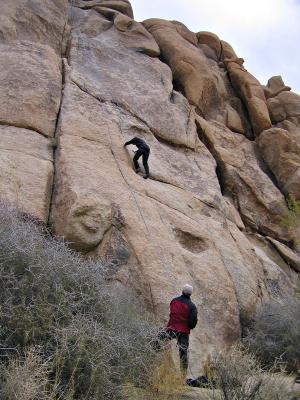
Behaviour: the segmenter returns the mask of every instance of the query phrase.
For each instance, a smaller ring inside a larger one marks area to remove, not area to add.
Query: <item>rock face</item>
[[[258,144],[261,149],[263,157],[275,176],[281,190],[285,195],[292,194],[299,200],[300,198],[300,187],[299,183],[300,179],[300,97],[298,94],[291,92],[291,88],[286,86],[280,76],[270,78],[265,89],[267,100],[267,104],[274,127],[264,132],[258,139]]]
[[[110,263],[112,281],[128,287],[141,297],[162,325],[167,321],[169,300],[179,293],[184,282],[194,285],[194,300],[199,310],[199,324],[191,335],[191,365],[194,374],[199,373],[206,358],[214,349],[226,347],[239,339],[243,323],[251,317],[257,304],[272,298],[280,299],[292,294],[299,267],[299,255],[289,246],[296,233],[281,224],[282,215],[287,211],[284,196],[289,193],[299,194],[299,164],[298,160],[299,122],[298,98],[277,78],[272,78],[265,88],[245,69],[229,44],[208,32],[192,33],[181,23],[154,19],[140,23],[134,21],[130,3],[124,0],[56,1],[33,1],[12,0],[1,9],[0,26],[1,65],[0,70],[1,103],[0,110],[0,177],[1,197],[15,203],[25,211],[50,224],[54,233],[65,238],[73,248],[93,257],[100,257]],[[150,179],[146,180],[132,170],[132,148],[122,145],[133,136],[142,137],[150,146]]]

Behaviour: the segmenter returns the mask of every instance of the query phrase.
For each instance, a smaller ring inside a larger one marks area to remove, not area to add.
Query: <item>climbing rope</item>
[[[135,192],[132,188],[125,175],[120,165],[113,148],[113,145],[110,131],[109,130],[109,135],[111,147],[111,151],[120,172],[132,196],[134,200],[144,225],[147,233],[148,239],[152,244],[156,241],[152,234],[149,228],[144,216],[141,208],[137,199],[136,193]],[[158,251],[157,252],[161,264],[164,269],[169,269],[167,268],[166,267],[166,262],[164,261],[160,246],[157,246]],[[118,124],[120,132],[123,137],[124,141],[125,139],[120,121],[118,121]],[[149,283],[151,293],[151,297],[153,297],[151,287]]]

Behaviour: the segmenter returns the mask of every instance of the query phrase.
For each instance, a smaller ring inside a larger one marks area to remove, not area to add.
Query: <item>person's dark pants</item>
[[[167,329],[159,332],[158,339],[159,341],[163,341],[175,339],[176,338],[179,349],[180,363],[181,370],[186,371],[188,367],[188,355],[189,339],[189,335],[185,333],[177,332]]]
[[[140,169],[138,161],[138,159],[142,156],[143,165],[145,170],[146,175],[149,176],[149,172],[148,159],[150,154],[150,150],[146,149],[138,149],[135,154],[133,158],[133,161],[135,169],[138,170]]]

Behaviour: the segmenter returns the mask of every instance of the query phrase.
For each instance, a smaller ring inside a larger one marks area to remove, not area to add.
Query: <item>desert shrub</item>
[[[292,231],[294,238],[293,241],[293,248],[298,251],[300,251],[300,201],[296,199],[293,194],[289,194],[286,200],[287,203],[287,207],[283,214],[281,218],[280,224],[284,227]]]
[[[182,400],[183,393],[187,391],[187,386],[185,386],[185,376],[182,376],[181,372],[175,367],[170,349],[165,349],[165,351],[160,353],[160,355],[152,369],[147,387],[141,388],[135,387],[130,383],[124,386],[124,392],[129,400]]]
[[[291,400],[291,395],[289,385],[286,377],[278,373],[273,373],[269,370],[263,370],[253,354],[240,346],[235,346],[230,349],[213,355],[211,359],[210,366],[211,371],[210,376],[211,381],[207,391],[201,394],[199,398],[203,400],[277,400]]]
[[[288,370],[295,370],[300,360],[300,300],[297,298],[291,298],[281,302],[272,302],[266,303],[257,309],[253,322],[244,341],[264,365],[270,365],[275,362],[285,364]]]
[[[2,384],[0,390],[1,399],[6,400],[14,400],[19,399],[26,400],[30,400],[38,398],[40,400],[48,400],[47,388],[49,371],[49,365],[48,360],[43,360],[39,354],[39,350],[35,348],[31,348],[24,352],[24,356],[17,356],[11,357],[8,363],[5,366],[4,363],[0,364],[0,371],[2,379]]]
[[[137,384],[146,384],[151,366],[156,356],[151,343],[156,333],[156,328],[139,302],[125,291],[114,286],[107,280],[109,265],[86,259],[68,248],[64,243],[52,237],[42,225],[0,202],[0,344],[1,352],[0,363],[4,372],[7,366],[16,366],[15,355],[19,355],[18,360],[26,360],[27,348],[39,348],[39,357],[49,362],[48,392],[53,394],[53,398],[66,399],[84,399],[121,398],[121,387],[124,381],[131,381]],[[0,380],[8,382],[7,375],[1,373]],[[32,399],[43,398],[41,394]],[[20,361],[22,366],[27,362]]]

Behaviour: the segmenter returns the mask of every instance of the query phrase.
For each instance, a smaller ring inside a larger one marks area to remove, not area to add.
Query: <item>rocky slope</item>
[[[286,211],[285,196],[292,194],[300,200],[300,97],[284,84],[280,77],[272,77],[264,87],[246,70],[230,45],[209,32],[192,33],[180,22],[151,19],[141,23],[134,21],[130,3],[126,0],[13,0],[2,5],[0,19],[0,177],[1,198],[14,202],[26,212],[50,224],[55,234],[65,237],[76,250],[110,261],[112,279],[118,284],[128,286],[140,296],[162,324],[167,319],[169,300],[178,293],[185,282],[193,283],[195,290],[194,300],[199,309],[199,323],[191,338],[191,364],[195,374],[211,350],[229,345],[241,336],[241,323],[250,318],[257,304],[270,298],[280,298],[291,294],[300,268],[300,256],[296,249],[297,233],[295,229],[285,228],[280,221]],[[150,165],[151,179],[145,180],[132,169],[132,150],[123,148],[124,141],[134,136],[143,137],[151,147]]]

